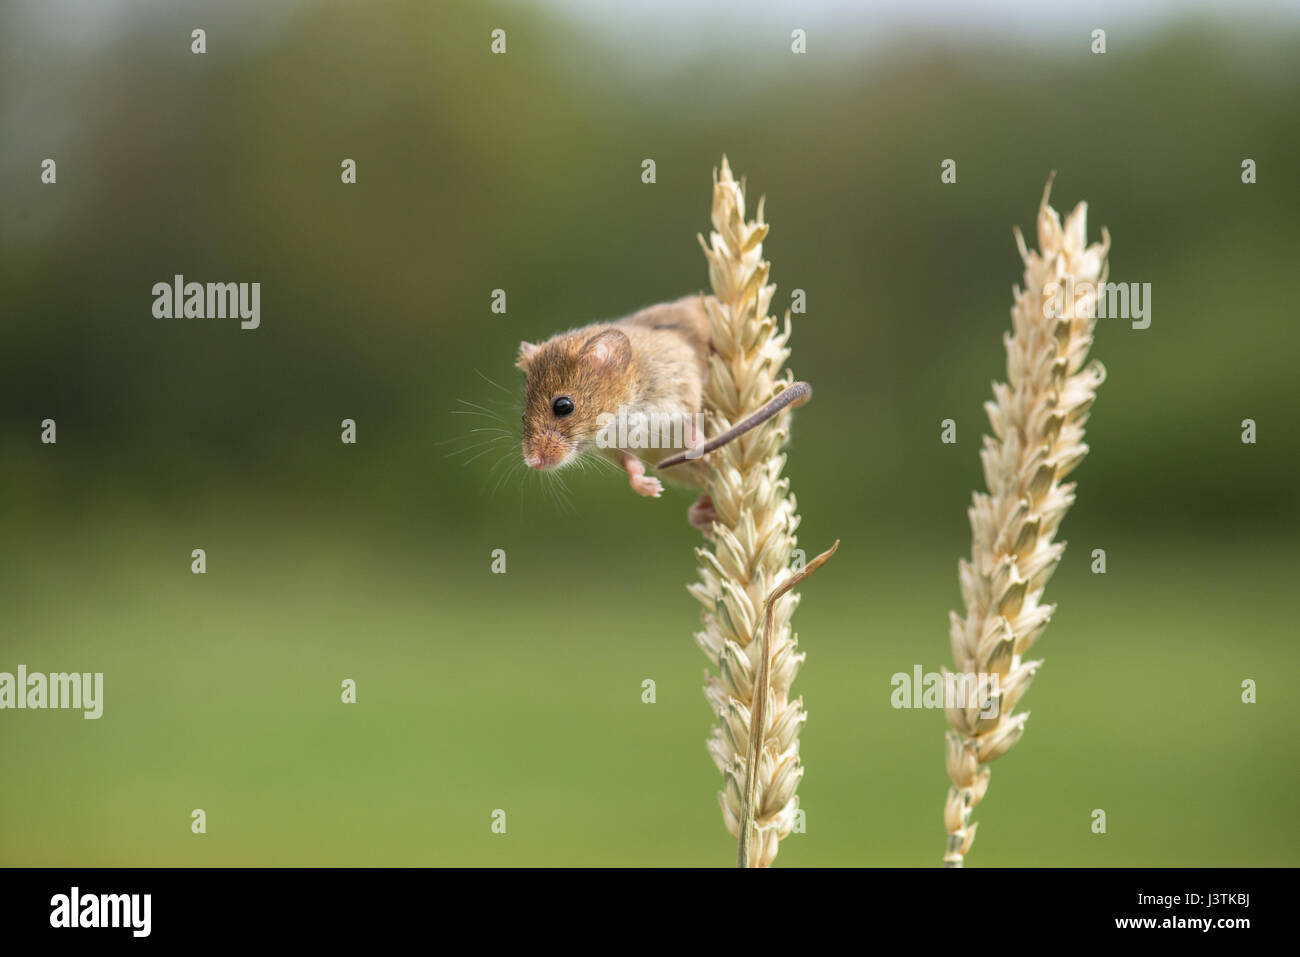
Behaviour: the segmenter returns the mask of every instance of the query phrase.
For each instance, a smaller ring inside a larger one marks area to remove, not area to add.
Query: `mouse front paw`
[[[630,454],[624,454],[623,464],[628,476],[630,487],[640,495],[650,497],[660,497],[663,487],[659,479],[645,474],[645,465],[637,457]]]
[[[660,497],[664,487],[658,478],[642,474],[638,475],[629,475],[629,484],[634,491],[643,496],[652,497]]]
[[[627,469],[628,475],[628,485],[632,486],[633,492],[651,498],[658,498],[663,492],[663,483],[653,476],[646,475],[646,466],[636,455],[624,454],[623,459],[623,468]]]

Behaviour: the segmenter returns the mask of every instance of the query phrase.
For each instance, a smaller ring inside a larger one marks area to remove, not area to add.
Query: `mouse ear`
[[[631,360],[631,346],[628,337],[620,330],[611,328],[603,331],[594,336],[584,344],[579,355],[579,362],[597,368],[602,371],[618,373],[626,369]]]
[[[538,349],[537,345],[525,341],[521,341],[517,360],[515,364],[517,368],[526,371],[529,363]]]

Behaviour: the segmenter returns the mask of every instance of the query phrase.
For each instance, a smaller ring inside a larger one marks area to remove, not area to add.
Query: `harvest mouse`
[[[787,407],[801,405],[812,397],[811,387],[805,382],[791,383],[758,411],[712,439],[704,441],[702,405],[710,351],[709,322],[700,294],[645,308],[617,321],[596,323],[561,333],[540,344],[521,342],[517,366],[526,373],[522,447],[525,464],[536,470],[564,468],[593,447],[626,471],[631,489],[644,496],[658,497],[662,491],[661,480],[647,474],[642,455],[671,453],[655,467],[661,470],[690,463],[673,475],[681,483],[703,487],[704,473],[697,463],[702,456],[736,439]],[[716,517],[709,496],[701,495],[688,513],[692,525],[708,534]]]

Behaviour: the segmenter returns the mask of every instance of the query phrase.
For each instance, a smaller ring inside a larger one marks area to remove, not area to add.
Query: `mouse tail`
[[[806,382],[794,382],[758,410],[721,434],[707,441],[703,445],[671,457],[658,463],[655,469],[663,470],[701,457],[731,442],[770,419],[785,408],[804,404],[812,398],[812,386]]]

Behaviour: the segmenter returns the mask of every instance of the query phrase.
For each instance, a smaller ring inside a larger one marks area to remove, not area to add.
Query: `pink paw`
[[[663,487],[658,478],[641,474],[629,476],[629,482],[632,489],[639,494],[648,497],[660,497]]]
[[[656,478],[645,475],[645,464],[633,455],[624,455],[624,467],[627,473],[631,488],[640,495],[659,498],[663,488],[662,483]]]

